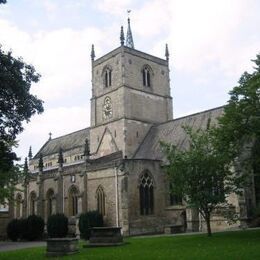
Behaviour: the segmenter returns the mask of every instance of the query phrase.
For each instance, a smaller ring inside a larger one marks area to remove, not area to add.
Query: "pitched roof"
[[[134,156],[134,159],[150,159],[163,160],[164,156],[161,149],[160,141],[173,144],[180,148],[186,148],[188,144],[188,140],[187,135],[184,130],[182,126],[188,126],[194,129],[205,129],[210,118],[212,124],[217,124],[217,118],[220,117],[223,112],[224,106],[209,110],[183,117],[169,121],[168,122],[153,126],[150,130],[142,143]]]
[[[70,150],[74,148],[81,147],[83,147],[86,139],[89,139],[89,128],[84,128],[86,129],[79,130],[75,132],[49,140],[46,142],[34,157],[34,159],[38,158],[40,153],[44,156],[56,153],[58,153],[60,148],[62,148],[64,152],[65,151]]]

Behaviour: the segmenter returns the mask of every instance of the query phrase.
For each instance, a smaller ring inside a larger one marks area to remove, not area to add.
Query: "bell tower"
[[[90,145],[91,153],[95,156],[100,157],[116,151],[122,151],[124,156],[131,158],[153,124],[165,122],[172,119],[172,99],[170,95],[169,72],[169,54],[167,44],[165,51],[166,60],[159,58],[134,49],[134,45],[129,18],[128,19],[128,26],[126,44],[124,34],[123,27],[121,27],[120,36],[120,46],[112,51],[95,60],[95,55],[94,46],[92,45],[91,55],[92,65],[92,83],[91,116]]]

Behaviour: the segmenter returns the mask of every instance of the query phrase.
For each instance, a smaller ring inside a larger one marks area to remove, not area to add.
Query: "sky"
[[[97,59],[120,45],[119,36],[121,24],[126,30],[127,22],[127,9],[131,10],[130,16],[135,48],[164,59],[165,44],[168,43],[170,55],[170,74],[171,94],[173,98],[173,109],[175,118],[223,105],[227,102],[229,97],[228,92],[236,85],[239,78],[244,71],[252,71],[252,61],[260,51],[260,1],[254,0],[98,0],[8,0],[6,5],[0,5],[0,43],[5,51],[12,50],[14,56],[23,58],[26,63],[32,64],[41,75],[40,83],[32,85],[31,92],[44,101],[44,114],[32,116],[30,123],[24,123],[24,131],[18,136],[19,146],[16,150],[17,154],[23,159],[27,156],[30,144],[34,155],[48,139],[50,131],[53,138],[90,126],[91,70],[91,63],[90,56],[91,44],[94,44]]]

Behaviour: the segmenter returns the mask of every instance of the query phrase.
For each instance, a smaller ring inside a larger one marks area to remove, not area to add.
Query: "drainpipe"
[[[118,202],[118,169],[119,168],[115,167],[115,189],[116,205],[116,226],[119,227],[119,212],[118,207],[119,209]]]
[[[65,200],[64,195],[65,191],[64,193],[64,180],[63,176],[61,176],[62,180],[62,213],[65,214],[64,209]]]

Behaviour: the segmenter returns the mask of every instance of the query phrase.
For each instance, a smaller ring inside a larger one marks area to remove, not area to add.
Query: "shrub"
[[[68,218],[63,214],[58,214],[52,215],[48,218],[47,224],[47,228],[48,236],[51,238],[57,238],[64,237],[67,235],[68,231]]]
[[[79,220],[79,228],[82,239],[83,238],[87,240],[89,239],[90,235],[90,228],[95,227],[102,227],[103,225],[103,216],[97,211],[89,211],[89,212],[81,214]]]
[[[41,238],[44,230],[44,221],[40,216],[32,215],[27,218],[27,230],[25,236],[27,239],[31,241]]]
[[[28,223],[27,218],[22,218],[24,219],[19,219],[18,222],[18,226],[20,237],[20,239],[24,240],[28,240]]]
[[[19,223],[18,224],[19,220],[18,219],[14,219],[10,221],[7,226],[7,232],[8,238],[12,240],[12,241],[16,241],[18,240],[20,236]]]

